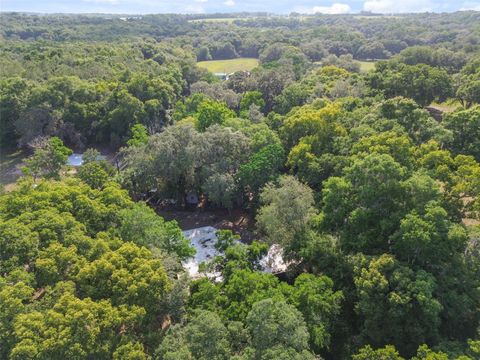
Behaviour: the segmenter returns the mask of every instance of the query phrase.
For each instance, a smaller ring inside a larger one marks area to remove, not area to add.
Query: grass
[[[3,185],[7,191],[12,188],[16,180],[22,175],[21,170],[21,165],[26,156],[24,152],[17,150],[10,152],[0,150],[0,185]]]
[[[457,109],[462,107],[461,102],[456,99],[449,99],[441,103],[433,102],[430,106],[444,112],[451,112],[456,110]]]
[[[238,71],[248,71],[256,67],[259,63],[258,59],[252,58],[236,58],[238,59],[221,60],[201,61],[196,63],[198,66],[204,68],[213,73],[225,73],[229,74]]]
[[[375,61],[356,61],[360,66],[360,71],[365,73],[371,71],[375,69]]]

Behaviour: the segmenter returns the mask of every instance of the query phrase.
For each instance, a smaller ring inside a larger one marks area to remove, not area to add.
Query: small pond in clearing
[[[71,166],[77,167],[82,165],[83,163],[83,153],[73,153],[68,157],[67,164]],[[99,156],[98,156],[97,160],[105,160],[106,158],[105,156],[101,155]]]

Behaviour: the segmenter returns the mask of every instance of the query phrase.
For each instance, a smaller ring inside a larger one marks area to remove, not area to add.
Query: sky
[[[480,11],[480,0],[333,0],[200,0],[0,0],[0,11],[11,11],[53,13],[106,13],[129,14],[174,13],[200,13],[258,11],[283,14],[292,12],[309,13],[341,14],[348,13],[357,13],[361,11],[368,11],[379,13],[438,12],[449,12],[461,10],[475,10]]]

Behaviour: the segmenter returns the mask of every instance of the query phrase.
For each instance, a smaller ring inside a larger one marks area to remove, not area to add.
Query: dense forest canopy
[[[480,12],[435,13],[383,16],[371,14],[281,16],[259,13],[184,15],[51,15],[0,13],[0,156],[22,150],[22,177],[0,191],[0,359],[265,360],[335,359],[374,360],[475,360],[480,358]],[[168,221],[157,212],[236,212],[249,219],[248,240],[225,228],[217,232],[219,255],[200,265],[201,277],[191,278],[181,264],[196,253],[176,220]],[[199,61],[255,58],[259,65],[250,70],[215,74],[196,65]],[[277,275],[263,271],[261,260],[272,245],[281,247],[287,271]],[[84,153],[82,165],[74,169],[66,163],[73,151]]]

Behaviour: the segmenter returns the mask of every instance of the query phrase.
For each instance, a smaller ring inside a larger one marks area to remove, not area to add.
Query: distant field
[[[238,71],[248,71],[256,67],[259,63],[258,59],[252,58],[236,58],[238,59],[221,60],[203,61],[197,62],[197,66],[204,68],[213,73],[232,73]]]
[[[358,64],[359,62],[360,67],[360,71],[363,72],[367,72],[371,71],[375,69],[375,61],[357,61]]]
[[[244,17],[240,17],[238,18],[212,18],[200,19],[196,19],[188,20],[188,22],[193,22],[191,23],[200,22],[206,22],[213,23],[217,22],[222,23],[220,22],[232,23],[233,21],[240,20],[245,20],[254,19],[252,18]]]

